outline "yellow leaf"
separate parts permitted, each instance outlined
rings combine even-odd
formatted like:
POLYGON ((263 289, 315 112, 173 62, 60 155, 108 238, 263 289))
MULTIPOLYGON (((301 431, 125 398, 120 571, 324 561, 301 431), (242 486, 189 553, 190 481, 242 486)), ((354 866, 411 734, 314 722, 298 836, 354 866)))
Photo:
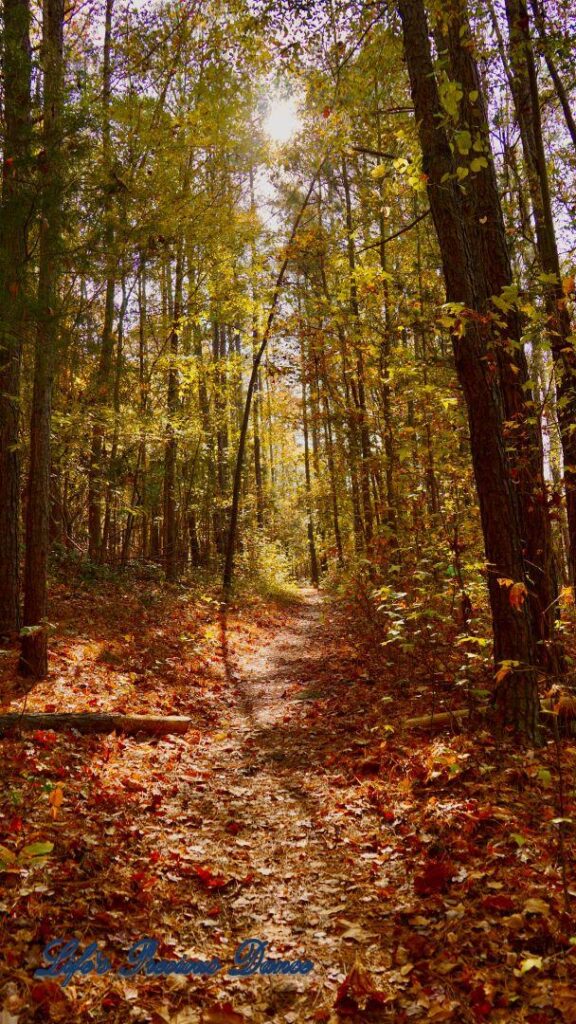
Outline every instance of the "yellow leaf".
POLYGON ((569 295, 575 291, 575 279, 574 275, 569 275, 563 279, 562 284, 563 291, 565 295, 569 295))
POLYGON ((533 969, 540 969, 542 966, 542 957, 536 956, 532 956, 526 958, 521 962, 520 969, 521 974, 524 974, 533 969))

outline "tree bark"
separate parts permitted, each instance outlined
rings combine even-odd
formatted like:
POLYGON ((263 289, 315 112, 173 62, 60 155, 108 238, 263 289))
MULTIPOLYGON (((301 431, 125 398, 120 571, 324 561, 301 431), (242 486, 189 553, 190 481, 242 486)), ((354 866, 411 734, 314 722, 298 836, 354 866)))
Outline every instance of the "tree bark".
MULTIPOLYGON (((537 644, 536 653, 539 663, 554 675, 562 664, 562 652, 554 640, 554 606, 558 594, 553 554, 552 536, 543 470, 542 433, 533 411, 529 369, 522 341, 522 323, 518 311, 512 307, 506 314, 500 314, 501 326, 493 332, 491 351, 497 363, 504 408, 504 434, 519 502, 529 594, 529 602, 537 644)), ((460 111, 463 125, 468 128, 473 139, 481 141, 485 164, 464 185, 462 197, 470 229, 469 236, 476 249, 476 272, 482 297, 479 309, 490 313, 491 300, 514 281, 489 137, 488 118, 468 20, 466 0, 455 0, 447 30, 447 48, 452 74, 463 90, 460 111)))
POLYGON ((50 498, 49 490, 52 393, 59 337, 59 303, 58 287, 61 259, 61 233, 63 218, 62 206, 64 193, 62 134, 63 87, 64 77, 63 38, 64 0, 44 0, 43 11, 42 61, 44 76, 43 143, 43 175, 41 195, 41 210, 36 342, 30 440, 30 462, 27 494, 24 622, 19 669, 22 674, 43 678, 48 672, 47 580, 50 498))
POLYGON ((504 404, 497 364, 488 356, 497 341, 491 322, 484 323, 486 294, 477 255, 478 224, 471 222, 470 209, 456 180, 454 159, 445 129, 431 52, 426 12, 422 0, 398 0, 404 43, 430 205, 440 247, 448 301, 462 304, 472 315, 467 318, 464 336, 452 335, 457 374, 466 400, 470 432, 471 448, 488 568, 488 585, 493 624, 495 660, 502 673, 495 695, 501 728, 510 726, 532 743, 538 742, 538 701, 535 644, 527 602, 512 606, 507 588, 498 582, 503 577, 529 589, 523 555, 522 521, 518 498, 511 476, 503 430, 504 404))
POLYGON ((26 266, 28 225, 32 204, 30 153, 31 145, 31 112, 30 87, 31 71, 30 16, 28 0, 3 0, 2 76, 4 115, 2 182, 0 207, 0 636, 17 632, 20 622, 19 522, 20 516, 19 398, 21 357, 28 299, 26 266))

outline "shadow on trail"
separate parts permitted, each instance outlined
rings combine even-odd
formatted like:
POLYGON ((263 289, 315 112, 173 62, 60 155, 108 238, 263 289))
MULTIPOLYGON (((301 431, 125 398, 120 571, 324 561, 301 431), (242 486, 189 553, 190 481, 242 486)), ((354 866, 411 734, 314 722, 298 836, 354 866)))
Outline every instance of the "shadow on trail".
MULTIPOLYGON (((355 686, 357 697, 353 725, 347 712, 341 714, 323 706, 314 711, 312 721, 298 715, 295 706, 299 694, 286 692, 294 689, 298 682, 305 682, 304 690, 317 691, 331 697, 334 693, 333 673, 330 666, 337 656, 330 648, 316 612, 317 603, 304 602, 295 619, 290 620, 285 629, 278 631, 278 644, 273 636, 259 668, 245 669, 230 642, 226 611, 220 612, 220 642, 225 676, 238 701, 240 711, 249 726, 250 748, 243 757, 239 771, 247 775, 264 774, 271 777, 271 782, 300 802, 308 814, 318 814, 321 800, 305 788, 313 777, 322 778, 330 785, 336 784, 341 768, 327 763, 331 755, 356 742, 362 731, 362 721, 374 699, 373 689, 365 686, 355 686)), ((339 661, 338 672, 346 671, 346 662, 339 661)))

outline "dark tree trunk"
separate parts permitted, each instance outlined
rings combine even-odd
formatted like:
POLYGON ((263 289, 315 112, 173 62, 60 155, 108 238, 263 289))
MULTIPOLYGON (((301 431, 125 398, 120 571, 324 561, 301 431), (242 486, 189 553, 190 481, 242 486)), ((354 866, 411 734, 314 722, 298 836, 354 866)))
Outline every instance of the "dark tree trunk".
POLYGON ((50 491, 49 487, 51 414, 52 394, 59 330, 59 307, 58 284, 60 270, 63 186, 62 119, 64 66, 63 61, 63 34, 64 0, 44 0, 43 15, 42 61, 44 76, 43 138, 44 162, 42 183, 36 344, 30 440, 30 462, 27 494, 24 623, 19 667, 22 674, 44 678, 48 669, 47 642, 47 568, 49 541, 50 491))
MULTIPOLYGON (((502 672, 496 694, 500 726, 510 726, 532 743, 538 740, 538 701, 535 644, 527 602, 511 603, 509 589, 498 581, 504 577, 527 589, 528 583, 524 561, 521 512, 509 465, 503 431, 504 403, 497 364, 488 357, 497 342, 492 325, 472 316, 467 319, 464 337, 454 335, 453 344, 456 367, 467 405, 473 462, 488 568, 488 584, 493 623, 495 660, 502 672)), ((411 88, 427 180, 427 190, 441 252, 448 301, 462 303, 469 311, 484 314, 486 298, 482 267, 478 264, 478 224, 471 222, 469 206, 455 178, 454 159, 445 130, 441 127, 442 113, 432 59, 426 13, 422 0, 398 0, 411 88)))
MULTIPOLYGON (((504 409, 505 435, 519 501, 529 588, 529 601, 537 644, 536 652, 540 665, 554 673, 560 666, 562 656, 554 641, 554 605, 558 595, 554 562, 550 519, 546 501, 541 430, 533 414, 532 399, 527 361, 522 342, 522 325, 517 310, 511 309, 506 315, 498 314, 502 324, 494 333, 493 352, 498 364, 504 409)), ((472 136, 482 141, 486 164, 477 171, 462 193, 471 242, 476 244, 477 275, 482 302, 480 309, 490 313, 491 299, 512 283, 513 278, 489 137, 489 128, 481 82, 476 64, 464 0, 455 0, 447 32, 448 55, 454 79, 463 85, 461 115, 472 136), (478 97, 472 103, 470 95, 478 97)))
POLYGON ((0 204, 0 635, 15 633, 20 625, 19 600, 19 521, 20 515, 19 400, 21 354, 27 307, 27 278, 26 271, 27 227, 32 205, 30 154, 31 139, 30 84, 31 71, 30 18, 28 0, 4 0, 3 15, 2 74, 4 117, 2 184, 0 204))

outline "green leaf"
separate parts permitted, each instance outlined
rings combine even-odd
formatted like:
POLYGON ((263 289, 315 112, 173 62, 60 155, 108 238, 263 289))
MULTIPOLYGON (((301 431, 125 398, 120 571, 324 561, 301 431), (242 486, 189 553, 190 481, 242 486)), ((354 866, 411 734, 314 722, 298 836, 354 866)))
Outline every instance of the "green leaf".
POLYGON ((537 776, 542 785, 547 788, 551 786, 552 782, 552 776, 550 770, 542 767, 540 767, 537 772, 537 776))
POLYGON ((12 863, 16 860, 16 856, 13 851, 4 846, 0 846, 0 866, 6 865, 12 863))
POLYGON ((469 153, 472 146, 472 138, 471 133, 467 130, 460 130, 455 135, 455 139, 457 148, 460 154, 465 155, 469 153))
POLYGON ((52 842, 46 841, 48 842, 35 842, 24 847, 19 853, 19 859, 41 857, 49 855, 53 851, 54 845, 52 842))

